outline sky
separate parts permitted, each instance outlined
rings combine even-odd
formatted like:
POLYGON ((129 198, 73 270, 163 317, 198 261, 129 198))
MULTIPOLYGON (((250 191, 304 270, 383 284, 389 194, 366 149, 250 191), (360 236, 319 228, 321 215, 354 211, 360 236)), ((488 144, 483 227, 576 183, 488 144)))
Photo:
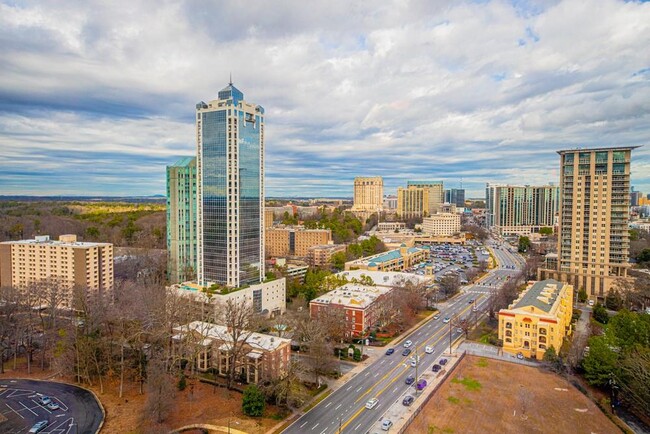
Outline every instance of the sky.
POLYGON ((391 193, 411 179, 443 180, 446 188, 466 188, 468 197, 483 197, 486 183, 541 184, 559 181, 557 149, 646 145, 633 151, 632 185, 650 194, 650 3, 637 1, 585 0, 438 1, 434 0, 358 1, 207 2, 198 0, 109 2, 56 0, 0 1, 0 195, 165 195, 165 166, 195 153, 195 103, 214 99, 231 77, 248 101, 266 108, 266 196, 351 197, 354 176, 384 176, 385 193, 391 193))

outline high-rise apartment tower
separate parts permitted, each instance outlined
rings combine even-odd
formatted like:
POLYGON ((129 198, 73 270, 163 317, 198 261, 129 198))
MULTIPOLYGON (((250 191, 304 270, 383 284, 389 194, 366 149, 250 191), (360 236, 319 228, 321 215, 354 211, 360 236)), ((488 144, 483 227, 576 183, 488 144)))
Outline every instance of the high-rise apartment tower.
POLYGON ((378 176, 376 177, 356 177, 354 180, 354 191, 352 212, 364 221, 372 214, 380 212, 383 207, 383 178, 378 176))
POLYGON ((196 278, 197 242, 196 232, 197 228, 197 201, 196 157, 185 157, 167 168, 166 188, 167 192, 167 212, 166 216, 167 226, 168 277, 171 283, 178 283, 196 278))
POLYGON ((525 235, 538 232, 543 227, 554 227, 559 204, 559 187, 551 185, 534 186, 526 185, 504 185, 486 184, 486 206, 487 210, 486 219, 487 226, 502 235, 525 235))
POLYGON ((199 285, 207 286, 213 283, 234 287, 259 283, 264 279, 264 111, 261 106, 245 102, 243 93, 231 84, 218 92, 218 99, 207 102, 201 102, 196 105, 197 175, 197 278, 199 285))
POLYGON ((540 276, 555 276, 579 289, 585 289, 591 298, 603 298, 615 285, 617 281, 627 277, 629 245, 628 225, 630 200, 630 169, 631 151, 636 147, 614 147, 614 148, 580 149, 557 151, 560 155, 560 190, 561 197, 557 261, 554 265, 547 261, 547 269, 539 269, 540 276))

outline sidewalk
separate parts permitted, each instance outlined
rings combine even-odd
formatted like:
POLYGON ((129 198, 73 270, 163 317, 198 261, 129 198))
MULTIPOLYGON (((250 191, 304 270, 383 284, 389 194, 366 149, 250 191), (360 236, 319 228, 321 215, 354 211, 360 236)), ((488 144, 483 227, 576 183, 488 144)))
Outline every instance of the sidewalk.
POLYGON ((470 342, 464 341, 459 347, 459 351, 463 351, 470 355, 485 357, 523 365, 536 367, 540 366, 540 363, 535 361, 524 359, 519 359, 514 355, 503 352, 501 348, 474 342, 470 342))

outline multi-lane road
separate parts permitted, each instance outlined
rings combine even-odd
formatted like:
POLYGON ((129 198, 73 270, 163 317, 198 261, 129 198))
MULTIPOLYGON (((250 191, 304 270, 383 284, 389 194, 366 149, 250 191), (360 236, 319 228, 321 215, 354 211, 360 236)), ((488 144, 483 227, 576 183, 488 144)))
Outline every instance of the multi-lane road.
POLYGON ((403 397, 406 392, 415 395, 415 385, 405 385, 405 379, 410 374, 419 376, 426 371, 430 371, 433 366, 449 348, 450 337, 453 342, 463 334, 452 323, 444 323, 444 318, 465 318, 472 314, 472 309, 475 304, 479 311, 483 310, 492 291, 505 282, 508 277, 515 274, 522 263, 522 258, 497 245, 491 248, 500 266, 490 271, 478 284, 465 286, 459 295, 440 305, 440 316, 438 320, 431 319, 405 337, 396 345, 394 354, 380 357, 365 369, 357 374, 286 429, 284 433, 318 434, 339 433, 367 433, 392 404, 403 397), (407 357, 401 355, 403 348, 401 343, 407 340, 413 341, 412 354, 407 357), (420 357, 420 362, 416 369, 408 361, 416 352, 420 357), (372 398, 378 398, 378 403, 373 409, 365 409, 365 403, 372 398), (425 354, 425 346, 432 346, 435 351, 431 354, 425 354))

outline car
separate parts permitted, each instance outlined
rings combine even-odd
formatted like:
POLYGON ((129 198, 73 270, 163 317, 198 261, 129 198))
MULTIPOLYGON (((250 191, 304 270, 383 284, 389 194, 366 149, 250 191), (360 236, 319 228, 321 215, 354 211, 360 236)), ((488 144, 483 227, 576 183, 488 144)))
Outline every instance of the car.
POLYGON ((393 424, 391 420, 390 420, 387 419, 382 422, 381 428, 383 431, 387 431, 391 428, 393 424))
POLYGON ((439 360, 439 364, 442 366, 446 365, 448 361, 446 358, 442 358, 439 360))
POLYGON ((441 316, 437 314, 433 316, 433 320, 438 320, 440 317, 441 316))
POLYGON ((49 424, 50 423, 46 420, 41 420, 43 421, 39 421, 32 426, 28 433, 33 434, 38 433, 45 429, 49 424))
POLYGON ((410 362, 411 367, 416 367, 418 363, 419 360, 413 359, 414 358, 410 359, 409 364, 410 362))
POLYGON ((472 312, 478 312, 478 309, 475 305, 472 309, 472 312))
POLYGON ((463 333, 463 329, 461 328, 457 328, 456 331, 457 332, 459 333, 463 333))
POLYGON ((367 402, 365 406, 368 409, 372 409, 377 405, 378 401, 378 399, 377 398, 373 398, 368 401, 367 402))
POLYGON ((595 302, 594 304, 594 300, 589 300, 588 303, 589 306, 594 306, 595 302))
POLYGON ((54 411, 59 409, 60 408, 59 404, 53 401, 49 403, 46 406, 49 410, 54 411))
POLYGON ((415 382, 415 377, 413 375, 409 375, 405 380, 405 384, 409 385, 415 382))
POLYGON ((413 344, 412 341, 408 340, 406 341, 405 341, 403 345, 405 349, 406 348, 410 348, 413 344))
POLYGON ((406 395, 401 403, 405 406, 410 406, 414 401, 414 397, 410 395, 406 395))
POLYGON ((389 355, 393 354, 395 350, 393 349, 395 348, 390 348, 388 349, 387 349, 385 354, 388 355, 389 355))
POLYGON ((425 348, 425 352, 426 354, 430 354, 433 353, 434 349, 434 348, 430 346, 426 346, 425 348))
POLYGON ((441 365, 437 364, 434 364, 432 367, 432 371, 435 372, 439 372, 441 369, 441 365))
POLYGON ((403 350, 402 355, 404 356, 408 356, 411 352, 411 350, 407 348, 403 350))
POLYGON ((450 322, 450 318, 449 317, 445 317, 443 321, 444 324, 445 322, 445 324, 450 322))
POLYGON ((468 304, 470 304, 474 303, 475 300, 474 299, 470 299, 468 302, 468 304))
POLYGON ((517 353, 516 357, 518 358, 516 359, 523 360, 524 358, 524 357, 522 353, 520 351, 519 353, 517 353))
POLYGON ((427 383, 427 381, 423 379, 422 379, 418 381, 416 386, 417 390, 422 390, 426 387, 427 383))
POLYGON ((51 398, 45 395, 41 395, 37 400, 39 404, 44 405, 44 406, 48 404, 52 401, 51 398))

